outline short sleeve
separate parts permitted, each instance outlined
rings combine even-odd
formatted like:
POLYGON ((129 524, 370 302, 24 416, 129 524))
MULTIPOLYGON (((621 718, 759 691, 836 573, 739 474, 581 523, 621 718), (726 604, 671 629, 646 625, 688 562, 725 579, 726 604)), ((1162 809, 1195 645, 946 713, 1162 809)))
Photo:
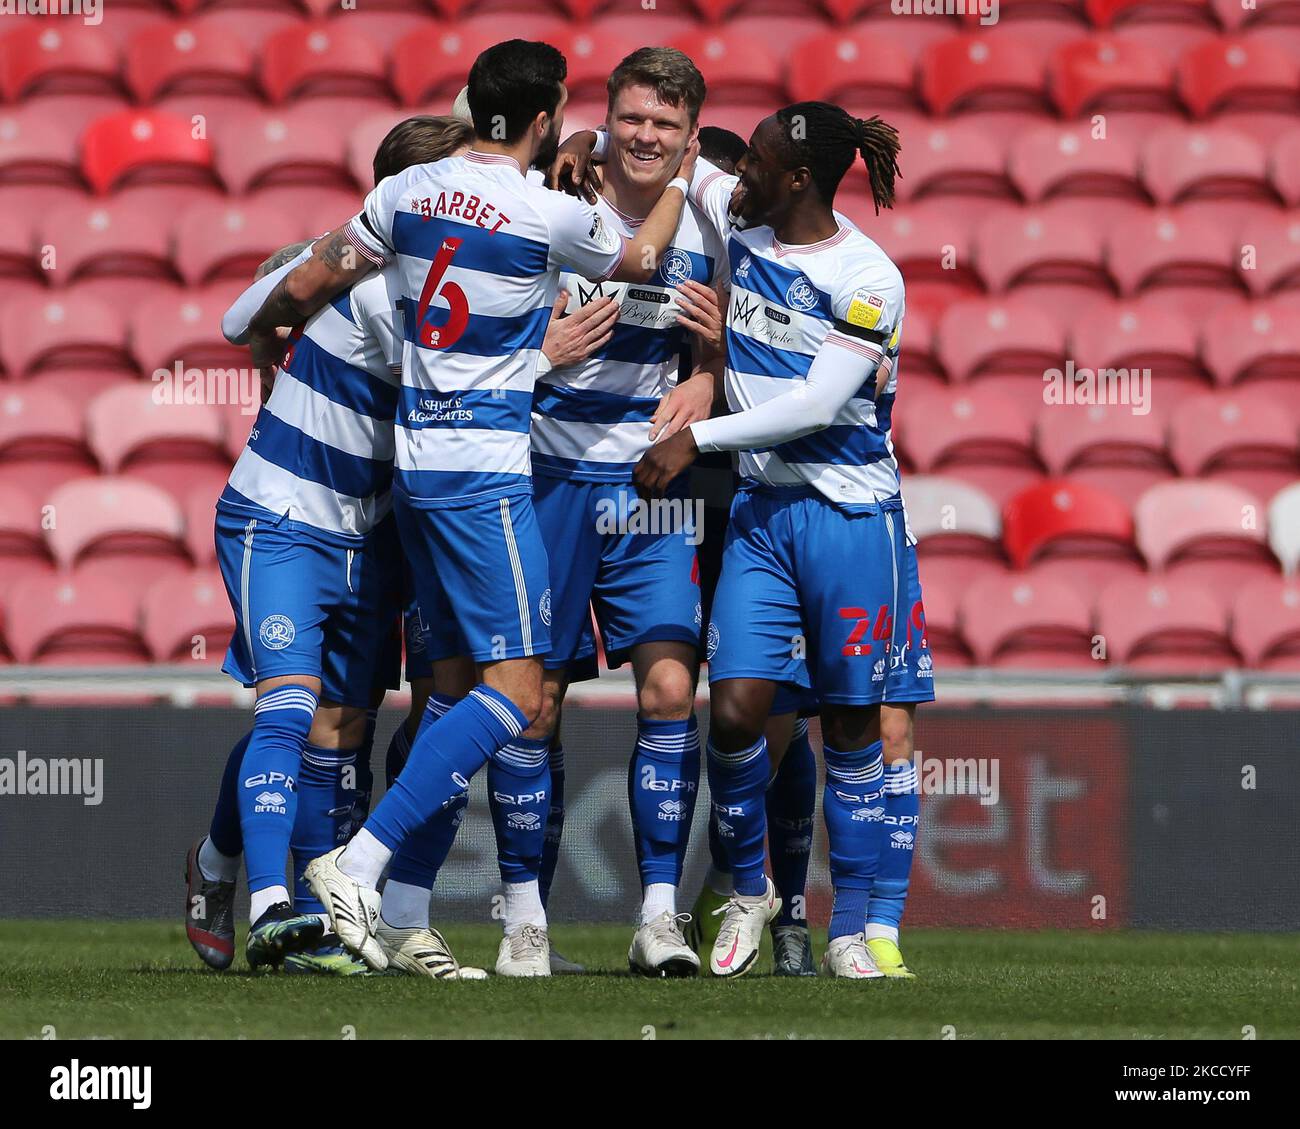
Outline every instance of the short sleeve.
POLYGON ((835 320, 834 332, 868 341, 880 347, 883 352, 900 328, 904 312, 904 287, 902 277, 892 262, 882 256, 876 261, 867 263, 864 268, 845 272, 846 282, 833 296, 832 311, 835 320))
POLYGON ((400 175, 387 178, 366 196, 362 211, 344 227, 344 236, 363 258, 377 268, 383 268, 395 255, 392 239, 393 220, 402 194, 404 179, 400 175))
POLYGON ((727 174, 703 158, 698 158, 694 169, 688 198, 701 211, 720 238, 725 240, 734 225, 729 214, 731 196, 739 182, 736 176, 727 174))
POLYGON ((586 279, 604 280, 615 272, 622 260, 626 245, 624 239, 604 221, 595 207, 570 196, 547 191, 542 198, 545 202, 544 212, 550 235, 549 261, 551 266, 571 270, 586 279))

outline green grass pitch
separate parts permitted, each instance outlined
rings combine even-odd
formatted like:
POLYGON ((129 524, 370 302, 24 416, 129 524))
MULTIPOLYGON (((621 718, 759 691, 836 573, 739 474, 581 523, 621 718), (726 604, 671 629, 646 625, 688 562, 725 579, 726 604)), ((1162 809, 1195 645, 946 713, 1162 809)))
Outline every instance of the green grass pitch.
MULTIPOLYGON (((922 978, 912 983, 774 979, 765 952, 756 971, 738 981, 647 981, 627 974, 625 956, 631 930, 616 926, 556 926, 556 947, 594 972, 583 977, 445 984, 403 977, 330 979, 247 973, 241 952, 234 969, 218 975, 201 968, 177 924, 154 922, 0 921, 0 1038, 40 1038, 52 1026, 54 1037, 375 1039, 382 1038, 747 1038, 996 1039, 1000 1038, 1241 1039, 1247 1026, 1261 1039, 1300 1037, 1300 936, 1118 933, 1011 933, 916 930, 905 935, 906 958, 922 978)), ((447 937, 463 962, 491 966, 499 933, 491 926, 448 927, 447 937)), ((815 932, 819 956, 825 932, 815 932)))

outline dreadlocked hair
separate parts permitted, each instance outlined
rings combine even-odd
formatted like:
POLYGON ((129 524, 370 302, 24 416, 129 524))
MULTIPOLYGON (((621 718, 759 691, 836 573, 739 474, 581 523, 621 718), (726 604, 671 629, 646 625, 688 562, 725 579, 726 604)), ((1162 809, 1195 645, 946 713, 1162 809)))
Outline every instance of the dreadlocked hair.
POLYGON ((868 171, 872 196, 877 215, 881 207, 892 208, 895 197, 895 180, 900 174, 897 159, 901 146, 897 129, 875 116, 865 120, 856 118, 840 107, 825 102, 812 101, 793 104, 777 111, 777 118, 785 128, 786 154, 793 164, 807 167, 823 200, 831 204, 840 182, 858 155, 862 158, 868 171))

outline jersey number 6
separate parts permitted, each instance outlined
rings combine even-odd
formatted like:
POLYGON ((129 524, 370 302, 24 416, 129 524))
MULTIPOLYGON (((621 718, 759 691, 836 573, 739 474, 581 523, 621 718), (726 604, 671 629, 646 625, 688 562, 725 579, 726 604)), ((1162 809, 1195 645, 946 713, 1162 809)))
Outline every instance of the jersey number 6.
POLYGON ((463 241, 459 238, 445 238, 432 263, 420 297, 417 322, 419 343, 429 348, 447 348, 460 338, 467 326, 470 312, 467 298, 459 285, 453 281, 443 282, 443 276, 463 241), (427 323, 426 318, 435 295, 447 303, 450 313, 444 324, 436 326, 427 323))

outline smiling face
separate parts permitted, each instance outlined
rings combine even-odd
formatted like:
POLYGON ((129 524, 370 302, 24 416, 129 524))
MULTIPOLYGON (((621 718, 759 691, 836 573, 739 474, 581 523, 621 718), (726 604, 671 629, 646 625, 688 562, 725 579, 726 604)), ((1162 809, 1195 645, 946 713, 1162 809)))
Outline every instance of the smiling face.
POLYGON ((662 186, 676 173, 685 150, 697 131, 684 104, 674 106, 661 100, 652 86, 630 83, 617 92, 607 117, 607 126, 611 141, 608 163, 616 165, 621 175, 636 188, 662 186))
POLYGON ((736 170, 743 193, 743 215, 753 224, 775 225, 790 207, 799 188, 806 185, 808 170, 792 170, 786 166, 783 126, 773 114, 762 121, 752 135, 747 152, 738 164, 736 170))

